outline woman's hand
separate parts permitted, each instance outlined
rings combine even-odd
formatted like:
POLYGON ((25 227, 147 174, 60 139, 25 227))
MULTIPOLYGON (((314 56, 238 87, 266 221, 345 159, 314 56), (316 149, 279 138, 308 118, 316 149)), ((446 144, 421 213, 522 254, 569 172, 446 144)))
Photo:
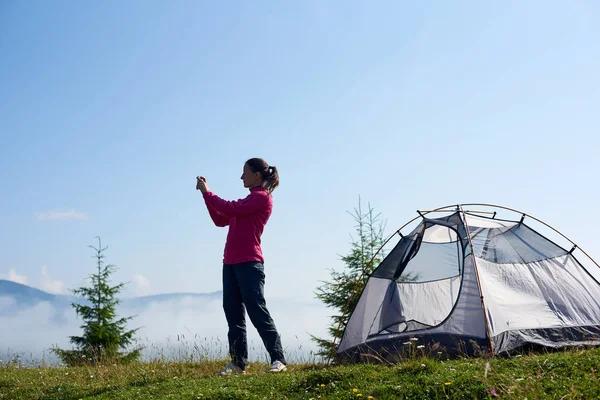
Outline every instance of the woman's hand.
POLYGON ((200 190, 203 193, 207 192, 209 190, 208 187, 206 180, 206 178, 202 176, 198 176, 200 177, 197 177, 197 181, 196 190, 200 190))

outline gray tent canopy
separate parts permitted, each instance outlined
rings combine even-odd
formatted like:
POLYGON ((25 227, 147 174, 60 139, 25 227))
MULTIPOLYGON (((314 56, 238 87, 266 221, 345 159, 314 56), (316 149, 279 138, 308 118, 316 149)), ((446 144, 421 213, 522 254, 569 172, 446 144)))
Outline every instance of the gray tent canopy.
MULTIPOLYGON (((600 345, 600 282, 575 256, 576 245, 550 226, 526 214, 517 220, 499 219, 492 213, 464 211, 463 204, 421 213, 418 225, 407 236, 398 231, 400 239, 369 277, 358 302, 350 317, 337 350, 337 360, 364 361, 378 359, 397 361, 410 346, 423 345, 428 352, 450 354, 472 354, 485 349, 493 354, 507 354, 527 348, 557 348, 576 345, 600 345), (560 246, 528 225, 526 216, 550 228, 574 245, 569 249, 560 246)), ((503 210, 516 211, 506 207, 487 205, 479 205, 503 210)))

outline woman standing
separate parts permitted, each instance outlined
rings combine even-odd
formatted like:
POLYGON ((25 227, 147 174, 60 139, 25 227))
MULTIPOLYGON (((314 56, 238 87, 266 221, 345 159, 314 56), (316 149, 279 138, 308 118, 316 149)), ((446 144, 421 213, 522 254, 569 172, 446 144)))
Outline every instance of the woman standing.
POLYGON ((271 194, 279 184, 278 170, 260 158, 252 158, 245 162, 241 178, 244 186, 251 191, 246 198, 235 201, 227 201, 220 198, 210 191, 205 177, 197 177, 196 189, 201 191, 210 216, 217 227, 229 227, 224 253, 223 270, 223 306, 228 326, 228 337, 231 362, 227 364, 221 375, 245 373, 248 357, 245 312, 247 310, 250 320, 257 330, 271 358, 271 372, 280 372, 287 369, 280 337, 268 310, 264 296, 264 261, 261 248, 261 236, 272 211, 273 202, 271 194))

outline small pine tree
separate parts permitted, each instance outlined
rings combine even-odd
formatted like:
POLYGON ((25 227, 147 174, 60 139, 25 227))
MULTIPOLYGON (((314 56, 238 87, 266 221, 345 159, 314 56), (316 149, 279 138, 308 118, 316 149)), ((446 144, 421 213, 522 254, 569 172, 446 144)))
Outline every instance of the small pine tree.
POLYGON ((109 286, 109 276, 117 269, 113 264, 105 265, 103 252, 107 247, 102 248, 100 238, 97 236, 99 243, 98 248, 91 246, 96 252, 95 257, 97 261, 97 273, 90 275, 91 287, 81 287, 71 292, 86 299, 88 304, 71 303, 77 313, 84 321, 81 327, 83 331, 82 336, 70 336, 70 342, 76 346, 77 350, 65 350, 57 348, 52 349, 62 360, 66 365, 96 364, 103 361, 118 362, 128 362, 137 360, 140 356, 141 348, 134 349, 128 353, 120 351, 133 343, 135 334, 139 328, 126 331, 126 323, 134 317, 123 317, 117 320, 116 307, 120 302, 116 297, 126 284, 122 283, 115 286, 109 286))
POLYGON ((355 220, 356 237, 352 237, 350 252, 341 258, 345 265, 345 269, 341 272, 330 269, 331 280, 323 283, 315 292, 316 297, 329 307, 337 310, 338 314, 330 316, 331 322, 327 330, 333 339, 312 336, 312 340, 317 343, 319 348, 317 355, 327 358, 334 354, 339 342, 340 337, 356 305, 368 279, 369 275, 385 256, 383 251, 376 255, 377 251, 381 248, 384 242, 384 231, 385 225, 380 219, 380 214, 375 215, 374 210, 369 203, 367 210, 363 213, 360 197, 358 207, 352 212, 348 212, 355 220), (335 343, 333 338, 338 339, 335 343))

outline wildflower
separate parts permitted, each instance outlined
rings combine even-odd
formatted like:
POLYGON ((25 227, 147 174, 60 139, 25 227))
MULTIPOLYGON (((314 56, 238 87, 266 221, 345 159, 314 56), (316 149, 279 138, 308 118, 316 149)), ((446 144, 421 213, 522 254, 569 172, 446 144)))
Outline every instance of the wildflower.
POLYGON ((418 338, 411 338, 408 340, 413 341, 418 341, 418 338))
POLYGON ((409 342, 405 342, 402 344, 406 345, 410 345, 413 343, 409 342))
POLYGON ((355 396, 357 397, 362 397, 362 393, 361 395, 360 393, 355 396))
POLYGON ((427 366, 425 364, 421 364, 421 367, 424 368, 427 366))
POLYGON ((354 388, 352 389, 354 393, 357 393, 358 391, 358 389, 356 388, 354 388))
POLYGON ((322 384, 319 386, 324 387, 325 387, 325 384, 322 384))
POLYGON ((420 345, 416 347, 419 349, 421 349, 425 347, 424 345, 420 345))
POLYGON ((367 398, 369 400, 374 400, 374 397, 369 395, 367 398))
POLYGON ((446 382, 443 384, 447 386, 452 384, 452 382, 446 382))

